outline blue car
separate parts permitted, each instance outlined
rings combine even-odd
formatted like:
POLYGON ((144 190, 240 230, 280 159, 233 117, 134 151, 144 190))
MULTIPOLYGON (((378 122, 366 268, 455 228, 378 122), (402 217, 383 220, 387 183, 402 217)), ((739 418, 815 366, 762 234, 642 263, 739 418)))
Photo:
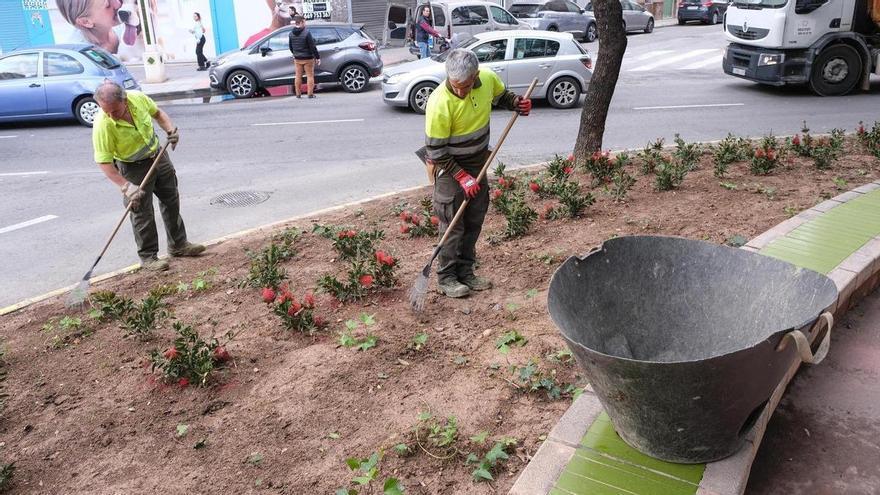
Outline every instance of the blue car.
POLYGON ((112 80, 127 89, 139 89, 138 83, 117 58, 99 47, 86 44, 65 44, 17 50, 0 57, 0 122, 76 118, 82 125, 91 126, 99 107, 92 96, 97 87, 106 79, 112 80))

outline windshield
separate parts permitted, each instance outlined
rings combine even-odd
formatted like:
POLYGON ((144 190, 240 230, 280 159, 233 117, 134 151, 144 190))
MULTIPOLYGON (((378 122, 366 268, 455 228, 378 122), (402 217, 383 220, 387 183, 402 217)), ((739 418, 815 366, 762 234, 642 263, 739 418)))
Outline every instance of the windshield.
POLYGON ((109 69, 115 69, 120 66, 120 62, 109 53, 97 47, 91 47, 81 50, 81 53, 93 61, 102 68, 109 69))
POLYGON ((742 8, 751 9, 774 8, 781 8, 785 6, 788 0, 734 0, 732 5, 742 8))
MULTIPOLYGON (((475 37, 471 37, 466 40, 457 46, 456 48, 467 48, 475 44, 479 40, 475 37)), ((451 50, 446 51, 441 53, 433 56, 432 59, 439 62, 445 62, 446 59, 451 50)))
POLYGON ((540 8, 540 5, 532 4, 514 4, 509 9, 510 13, 519 18, 525 18, 536 17, 538 12, 540 8))

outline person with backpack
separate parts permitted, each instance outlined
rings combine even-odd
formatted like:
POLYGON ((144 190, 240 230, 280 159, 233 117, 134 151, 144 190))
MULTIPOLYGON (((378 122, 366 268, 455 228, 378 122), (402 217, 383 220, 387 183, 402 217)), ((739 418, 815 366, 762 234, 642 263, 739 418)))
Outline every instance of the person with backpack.
POLYGON ((429 36, 440 38, 444 37, 432 27, 431 7, 425 4, 421 9, 419 14, 416 19, 414 26, 415 35, 414 38, 420 52, 419 59, 430 57, 429 36))
POLYGON ((315 98, 314 93, 315 79, 315 66, 321 63, 319 53, 314 39, 306 27, 304 17, 300 15, 296 15, 293 19, 294 23, 294 27, 291 31, 289 37, 289 49, 293 55, 295 68, 294 87, 297 98, 301 98, 302 89, 301 84, 303 72, 307 77, 307 90, 308 98, 315 98))

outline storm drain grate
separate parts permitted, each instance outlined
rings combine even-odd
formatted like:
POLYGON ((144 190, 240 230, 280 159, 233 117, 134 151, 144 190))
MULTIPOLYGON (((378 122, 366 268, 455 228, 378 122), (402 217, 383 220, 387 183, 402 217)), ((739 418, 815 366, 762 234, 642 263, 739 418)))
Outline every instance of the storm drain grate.
POLYGON ((237 191, 219 195, 211 199, 210 204, 230 208, 251 206, 267 201, 271 193, 258 191, 237 191))

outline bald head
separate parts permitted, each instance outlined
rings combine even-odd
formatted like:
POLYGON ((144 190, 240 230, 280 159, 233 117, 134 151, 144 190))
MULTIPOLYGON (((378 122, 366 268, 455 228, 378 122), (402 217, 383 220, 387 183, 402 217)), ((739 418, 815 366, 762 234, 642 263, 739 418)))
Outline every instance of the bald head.
POLYGON ((94 94, 95 100, 100 104, 106 103, 109 104, 121 102, 126 102, 126 93, 125 89, 116 83, 111 81, 105 81, 97 88, 94 94))

